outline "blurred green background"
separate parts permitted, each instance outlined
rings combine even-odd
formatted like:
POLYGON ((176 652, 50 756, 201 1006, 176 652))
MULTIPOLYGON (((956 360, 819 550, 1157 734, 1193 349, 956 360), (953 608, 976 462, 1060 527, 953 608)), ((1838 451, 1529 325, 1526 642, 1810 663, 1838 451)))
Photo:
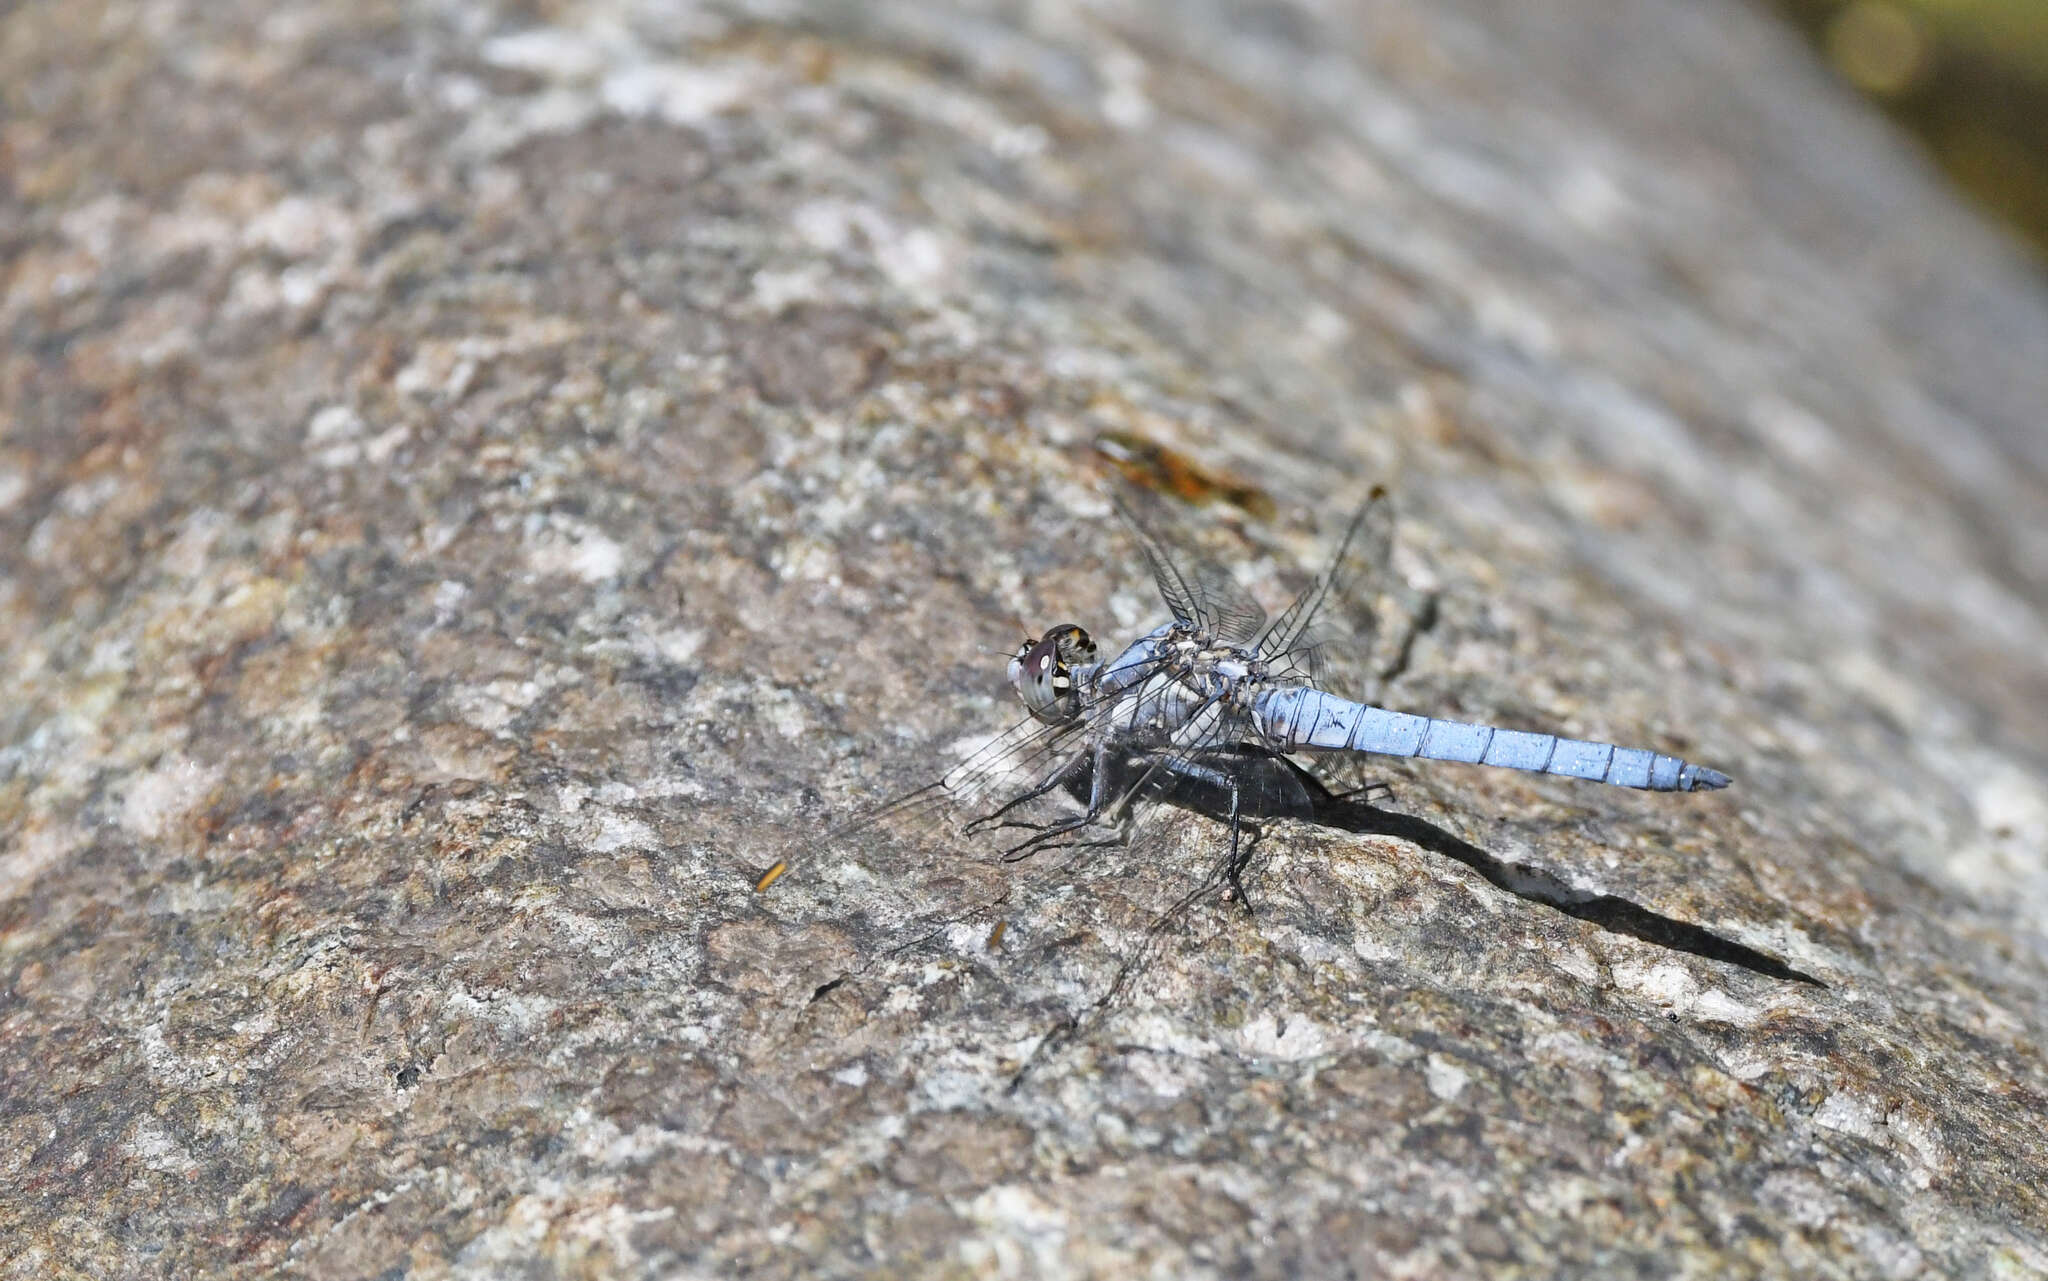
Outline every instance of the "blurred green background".
POLYGON ((1940 166, 1985 207, 2019 232, 2040 262, 2048 263, 2048 0, 1771 0, 1813 40, 1825 62, 1923 140, 1940 166))

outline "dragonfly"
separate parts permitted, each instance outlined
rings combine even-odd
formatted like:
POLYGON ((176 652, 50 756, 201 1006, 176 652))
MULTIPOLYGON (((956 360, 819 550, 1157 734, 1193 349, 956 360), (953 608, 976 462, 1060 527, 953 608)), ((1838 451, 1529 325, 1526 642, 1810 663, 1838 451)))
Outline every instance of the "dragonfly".
MULTIPOLYGON (((1408 757, 1528 771, 1635 789, 1687 792, 1726 788, 1727 774, 1656 751, 1408 713, 1351 698, 1331 686, 1336 673, 1359 673, 1380 629, 1372 603, 1390 558, 1395 516, 1385 487, 1375 487, 1352 518, 1325 567, 1273 618, 1228 572, 1187 544, 1168 539, 1135 493, 1112 491, 1112 504, 1134 538, 1170 616, 1106 661, 1088 630, 1066 622, 1025 638, 1007 658, 1007 677, 1028 715, 937 780, 886 803, 830 834, 835 839, 878 823, 917 822, 944 807, 967 813, 963 833, 1025 832, 1001 852, 1011 862, 1051 848, 1127 843, 1140 806, 1162 801, 1217 817, 1228 825, 1228 853, 1222 864, 1234 897, 1243 904, 1247 825, 1268 818, 1312 818, 1338 797, 1292 757, 1408 757), (1065 811, 1047 818, 1035 802, 1065 800, 1065 811)), ((755 885, 763 892, 788 869, 778 862, 755 885)))
POLYGON ((1730 785, 1727 774, 1656 751, 1415 714, 1354 699, 1331 686, 1330 674, 1372 644, 1378 627, 1366 588, 1385 570, 1395 521, 1386 489, 1377 486, 1354 515, 1325 568, 1280 613, 1270 617, 1231 575, 1189 547, 1172 545, 1133 496, 1115 495, 1112 502, 1137 543, 1170 617, 1105 661, 1092 635, 1077 623, 1060 623, 1022 641, 1007 660, 1007 677, 1029 715, 937 781, 870 815, 882 819, 945 801, 967 807, 966 833, 1023 832, 1002 854, 1013 861, 1045 849, 1127 841, 1134 811, 1144 801, 1194 797, 1229 826, 1227 873, 1234 896, 1242 903, 1246 823, 1265 818, 1309 816, 1327 797, 1292 756, 1409 757, 1543 773, 1602 784, 1666 792, 1712 791, 1730 785), (1033 805, 1047 798, 1066 799, 1067 812, 1044 818, 1033 805))
MULTIPOLYGON (((1173 918, 1220 884, 1249 913, 1242 874, 1265 819, 1300 819, 1348 830, 1395 830, 1463 859, 1527 897, 1642 935, 1648 920, 1658 941, 1776 975, 1806 979, 1770 957, 1606 896, 1575 891, 1528 869, 1508 866, 1417 819, 1387 826, 1387 813, 1350 799, 1379 785, 1336 793, 1294 757, 1396 756, 1515 769, 1628 788, 1678 792, 1722 789, 1732 780, 1719 771, 1656 751, 1413 714, 1349 697, 1336 686, 1372 681, 1363 658, 1381 639, 1376 609, 1394 538, 1394 511, 1384 487, 1376 487, 1357 510, 1327 563, 1287 607, 1271 618, 1234 578, 1184 540, 1170 540, 1136 494, 1112 490, 1112 503, 1136 542, 1170 616, 1107 660, 1085 627, 1062 622, 1024 639, 1007 658, 1007 676, 1027 715, 940 778, 863 814, 827 836, 827 844, 878 823, 933 834, 941 811, 964 812, 963 834, 1020 833, 1001 853, 1010 862, 1050 849, 1127 844, 1140 811, 1161 803, 1193 811, 1228 825, 1228 854, 1154 923, 1090 1012, 1108 1008, 1173 918)), ((1089 1014, 1069 1015, 1032 1051, 1012 1087, 1057 1043, 1078 1033, 1089 1014)), ((763 892, 788 870, 778 861, 755 885, 763 892)), ((986 947, 996 948, 1006 925, 998 921, 986 947)), ((819 988, 813 1000, 845 981, 844 975, 819 988)))

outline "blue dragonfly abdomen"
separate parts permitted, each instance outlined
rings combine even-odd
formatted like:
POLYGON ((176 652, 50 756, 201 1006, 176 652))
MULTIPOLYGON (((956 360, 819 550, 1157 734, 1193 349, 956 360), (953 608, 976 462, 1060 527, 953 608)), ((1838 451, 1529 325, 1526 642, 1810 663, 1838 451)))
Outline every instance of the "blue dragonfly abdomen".
POLYGON ((1273 748, 1280 751, 1344 751, 1462 762, 1559 775, 1621 786, 1658 791, 1712 790, 1726 787, 1732 780, 1718 771, 1652 751, 1414 715, 1355 702, 1314 688, 1293 687, 1264 690, 1253 698, 1251 720, 1273 748))

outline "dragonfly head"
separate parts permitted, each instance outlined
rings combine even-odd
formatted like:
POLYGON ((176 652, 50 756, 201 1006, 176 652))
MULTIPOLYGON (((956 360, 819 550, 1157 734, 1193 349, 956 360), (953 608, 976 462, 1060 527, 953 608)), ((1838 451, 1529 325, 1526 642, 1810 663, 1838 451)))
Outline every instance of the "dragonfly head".
POLYGON ((1080 692, 1074 680, 1074 668, 1091 665, 1097 661, 1097 647, 1085 629, 1073 624, 1061 624, 1046 631, 1041 638, 1026 638, 1008 664, 1009 679, 1034 719, 1055 723, 1073 720, 1080 712, 1080 692))

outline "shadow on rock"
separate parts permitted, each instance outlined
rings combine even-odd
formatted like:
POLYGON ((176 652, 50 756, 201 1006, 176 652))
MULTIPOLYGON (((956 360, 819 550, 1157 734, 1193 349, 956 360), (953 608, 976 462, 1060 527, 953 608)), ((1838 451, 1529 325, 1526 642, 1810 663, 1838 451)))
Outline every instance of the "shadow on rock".
POLYGON ((1376 789, 1334 794, 1316 777, 1287 758, 1254 749, 1215 753, 1217 767, 1210 778, 1179 777, 1155 780, 1146 790, 1148 797, 1227 823, 1231 808, 1230 790, 1214 778, 1236 777, 1239 811, 1244 819, 1291 818, 1346 832, 1396 837, 1466 865, 1499 889, 1609 930, 1663 947, 1740 967, 1768 977, 1826 987, 1825 983, 1767 954, 1693 924, 1664 915, 1622 897, 1575 888, 1548 871, 1503 859, 1421 818, 1370 804, 1376 789))

